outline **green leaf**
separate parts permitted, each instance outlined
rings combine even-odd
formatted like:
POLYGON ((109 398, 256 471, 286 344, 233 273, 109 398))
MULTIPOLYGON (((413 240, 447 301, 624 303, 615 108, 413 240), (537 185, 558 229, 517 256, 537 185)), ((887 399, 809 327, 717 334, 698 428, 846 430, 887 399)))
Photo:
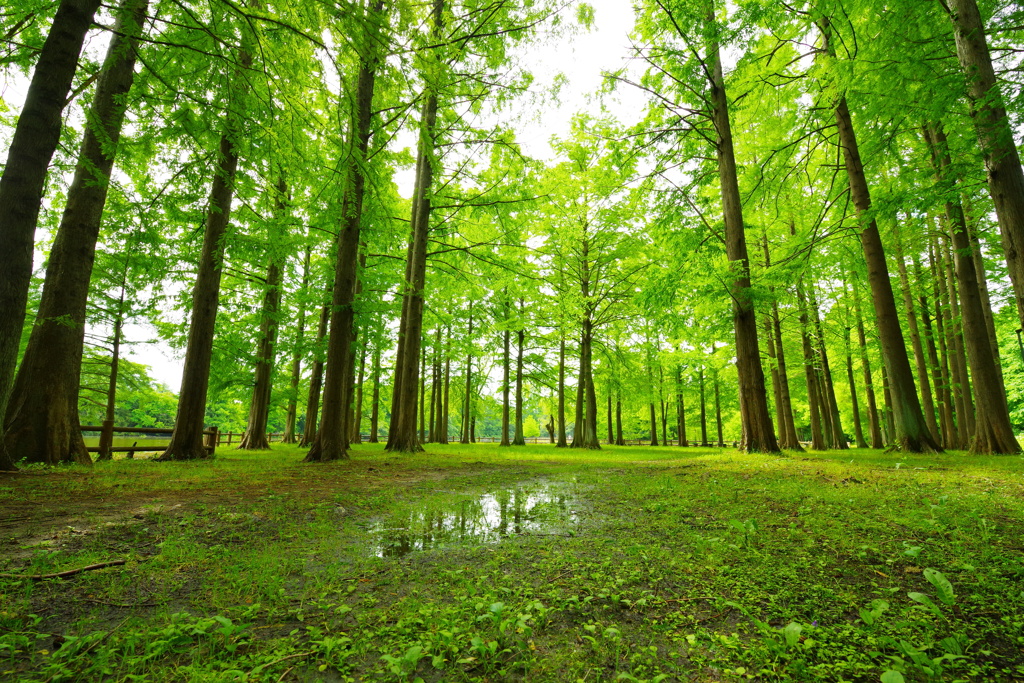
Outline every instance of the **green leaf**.
POLYGON ((904 683, 905 680, 902 674, 898 671, 892 670, 888 670, 881 675, 881 683, 904 683))
POLYGON ((939 599, 946 605, 951 605, 955 603, 955 594, 952 586, 948 579, 940 572, 934 569, 926 568, 923 573, 925 578, 935 587, 938 592, 939 599))

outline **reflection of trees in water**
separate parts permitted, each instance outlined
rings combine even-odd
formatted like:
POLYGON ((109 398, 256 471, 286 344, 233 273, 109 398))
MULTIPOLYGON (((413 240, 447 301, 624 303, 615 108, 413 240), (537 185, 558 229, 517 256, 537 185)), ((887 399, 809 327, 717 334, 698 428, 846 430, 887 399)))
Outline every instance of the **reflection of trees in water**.
POLYGON ((573 521, 568 495, 518 488, 490 493, 473 500, 460 501, 455 510, 437 509, 410 512, 402 528, 381 529, 377 531, 377 554, 383 557, 402 556, 416 550, 427 550, 443 544, 470 540, 493 542, 510 534, 521 534, 536 530, 546 525, 563 525, 573 521))

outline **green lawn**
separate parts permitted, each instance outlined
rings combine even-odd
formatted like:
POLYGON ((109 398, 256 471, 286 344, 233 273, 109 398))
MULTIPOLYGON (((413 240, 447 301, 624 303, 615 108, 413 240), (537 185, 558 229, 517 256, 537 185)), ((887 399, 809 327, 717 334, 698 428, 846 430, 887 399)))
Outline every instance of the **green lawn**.
POLYGON ((1024 681, 1024 457, 897 456, 868 450, 775 457, 706 449, 621 447, 585 453, 549 447, 429 446, 425 454, 397 457, 363 444, 349 461, 327 465, 301 465, 301 450, 279 446, 267 454, 221 449, 215 461, 186 464, 122 461, 54 471, 34 470, 0 477, 0 572, 40 575, 122 558, 128 563, 59 580, 0 579, 0 678, 13 680, 376 681, 777 681, 1024 681))

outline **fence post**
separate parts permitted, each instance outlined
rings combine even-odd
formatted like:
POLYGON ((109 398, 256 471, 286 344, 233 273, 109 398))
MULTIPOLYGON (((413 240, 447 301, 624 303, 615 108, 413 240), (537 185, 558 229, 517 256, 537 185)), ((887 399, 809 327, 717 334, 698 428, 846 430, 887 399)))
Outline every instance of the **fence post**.
POLYGON ((103 420, 102 425, 99 442, 99 459, 109 459, 112 455, 111 451, 113 439, 113 429, 114 425, 113 420, 103 420))
POLYGON ((217 426, 212 426, 204 430, 204 445, 208 451, 208 455, 212 457, 214 454, 219 441, 219 431, 217 426))

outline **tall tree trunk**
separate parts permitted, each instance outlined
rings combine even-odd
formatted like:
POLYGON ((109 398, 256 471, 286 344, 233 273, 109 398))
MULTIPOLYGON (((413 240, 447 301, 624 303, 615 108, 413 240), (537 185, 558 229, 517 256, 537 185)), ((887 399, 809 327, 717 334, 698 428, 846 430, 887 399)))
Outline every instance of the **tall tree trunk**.
MULTIPOLYGON (((751 283, 740 196, 726 94, 719 47, 716 41, 712 41, 707 49, 711 66, 710 76, 712 115, 717 134, 716 146, 725 230, 726 251, 734 274, 730 287, 732 297, 736 361, 739 380, 740 411, 744 438, 742 448, 749 452, 779 452, 779 448, 768 407, 765 383, 758 342, 756 315, 750 296, 751 283)), ((708 27, 714 26, 715 20, 712 12, 707 18, 708 27)))
POLYGON ((499 446, 510 446, 510 440, 509 436, 510 428, 509 419, 510 407, 509 403, 510 387, 510 330, 505 330, 502 334, 503 352, 502 371, 503 369, 502 390, 502 406, 501 439, 499 446))
POLYGON ((713 374, 715 403, 717 435, 719 447, 724 447, 725 445, 723 437, 723 426, 721 408, 720 385, 717 369, 713 374))
POLYGON ((814 324, 818 347, 818 352, 821 362, 821 376, 824 389, 823 402, 829 413, 830 418, 828 422, 831 430, 831 438, 833 447, 841 450, 849 448, 848 443, 842 428, 839 410, 822 326, 817 300, 812 290, 810 297, 811 309, 814 316, 814 324))
POLYGON ((610 387, 607 399, 607 426, 608 434, 607 443, 610 445, 614 444, 613 415, 613 400, 611 388, 610 387))
POLYGON ((975 430, 974 401, 964 342, 960 301, 960 295, 953 269, 953 257, 948 239, 944 236, 941 241, 943 248, 943 263, 945 268, 951 319, 951 327, 954 344, 955 356, 961 383, 960 388, 964 404, 963 421, 966 427, 965 446, 969 444, 970 439, 975 430))
POLYGON ((208 204, 203 244, 192 299, 192 310, 175 426, 168 447, 157 460, 163 461, 200 459, 208 457, 204 442, 204 421, 224 255, 226 236, 234 193, 234 181, 239 159, 235 138, 241 134, 240 105, 238 101, 244 88, 242 73, 251 67, 252 56, 242 49, 239 59, 239 70, 233 76, 229 87, 232 91, 225 121, 225 129, 220 138, 218 157, 208 204))
MULTIPOLYGON (((974 395, 977 410, 971 452, 977 454, 1016 454, 1021 452, 1010 421, 1005 394, 997 368, 997 361, 992 352, 992 345, 984 312, 985 305, 977 271, 974 248, 968 230, 962 206, 958 201, 947 199, 945 209, 953 243, 956 275, 963 304, 961 308, 965 343, 975 390, 974 395)), ((940 125, 933 124, 928 132, 934 162, 940 178, 955 183, 955 179, 948 177, 951 164, 945 135, 940 125)))
POLYGON ((558 383, 557 414, 557 425, 558 439, 556 447, 567 447, 565 419, 565 341, 564 336, 560 336, 559 351, 558 383))
POLYGON ((982 256, 982 248, 978 233, 979 227, 977 221, 970 218, 971 211, 969 202, 965 198, 964 205, 964 210, 968 225, 978 283, 988 334, 992 349, 992 356, 995 361, 1002 393, 1006 394, 1001 363, 997 334, 995 328, 994 319, 987 281, 986 271, 982 256))
POLYGON ((968 88, 973 107, 973 120, 986 167, 988 186, 996 211, 1009 275, 1013 286, 1020 326, 1024 328, 1024 172, 996 77, 979 9, 976 0, 949 0, 949 9, 955 32, 955 42, 960 63, 968 82, 968 88))
POLYGON ((419 377, 419 390, 418 394, 419 402, 419 427, 418 444, 420 449, 422 449, 422 444, 426 442, 426 436, 427 424, 425 420, 424 403, 426 395, 425 383, 426 381, 426 346, 421 344, 421 357, 419 366, 422 370, 419 377))
POLYGON ((361 237, 361 221, 367 171, 367 156, 373 121, 373 102, 376 72, 379 60, 379 30, 384 20, 381 15, 384 0, 375 0, 368 10, 366 33, 359 42, 360 60, 352 120, 350 126, 349 154, 346 165, 347 186, 342 207, 342 225, 337 238, 329 332, 320 425, 316 439, 305 458, 305 462, 326 462, 348 458, 347 416, 349 405, 348 386, 353 376, 353 343, 355 339, 355 305, 361 237))
POLYGON ((894 413, 892 398, 891 385, 888 378, 888 374, 884 363, 881 368, 884 403, 885 407, 884 414, 884 425, 887 442, 891 443, 894 439, 895 434, 894 413))
POLYGON ((289 384, 289 396, 287 405, 285 430, 282 439, 282 444, 296 444, 296 432, 298 397, 298 390, 301 377, 302 358, 304 351, 306 316, 306 304, 305 297, 307 293, 309 276, 311 253, 311 248, 307 246, 303 262, 302 278, 299 293, 299 306, 295 340, 295 345, 293 351, 289 384))
MULTIPOLYGON (((448 344, 445 353, 445 364, 442 400, 439 422, 439 443, 444 444, 449 444, 448 434, 449 420, 449 399, 451 368, 451 363, 450 344, 448 344)), ((449 328, 448 333, 450 339, 451 330, 449 328)))
POLYGON ((939 418, 939 434, 942 444, 946 447, 950 447, 953 442, 953 415, 947 381, 944 376, 940 363, 935 340, 936 336, 931 325, 931 316, 928 304, 927 287, 923 275, 919 259, 915 253, 913 260, 915 271, 915 277, 918 287, 918 301, 921 313, 921 319, 925 334, 925 344, 938 406, 939 418))
MULTIPOLYGON (((418 145, 416 179, 412 202, 411 229, 406 283, 403 295, 403 315, 399 333, 404 342, 400 347, 396 362, 396 383, 392 411, 392 430, 387 447, 388 451, 410 453, 423 450, 414 428, 416 424, 415 413, 417 394, 416 378, 420 372, 417 366, 422 332, 427 245, 430 227, 431 199, 434 174, 434 157, 438 103, 437 93, 428 87, 424 100, 418 145)), ((444 0, 432 0, 432 40, 439 43, 443 30, 444 0)))
POLYGON ((441 344, 441 328, 439 324, 436 329, 433 358, 431 365, 431 389, 427 425, 427 443, 437 442, 438 427, 437 422, 440 411, 439 405, 441 398, 440 386, 441 378, 440 364, 441 344))
POLYGON ((324 362, 322 354, 324 349, 330 316, 330 304, 325 304, 321 311, 308 392, 303 434, 300 443, 300 447, 310 447, 315 442, 317 433, 317 417, 319 411, 323 377, 324 362))
POLYGON ((472 367, 473 333, 472 300, 469 306, 469 317, 467 337, 468 348, 466 366, 465 393, 464 400, 462 426, 462 436, 460 440, 462 444, 470 444, 470 423, 472 387, 472 367))
POLYGON ((938 452, 942 450, 930 434, 919 402, 900 324, 881 239, 871 208, 871 199, 850 114, 845 97, 840 97, 835 104, 835 115, 852 198, 861 222, 861 244, 865 259, 875 312, 878 336, 894 402, 894 432, 891 447, 907 452, 938 452))
POLYGON ((897 251, 896 257, 908 326, 917 373, 917 381, 920 392, 923 412, 929 430, 935 440, 939 441, 940 434, 936 420, 936 413, 930 384, 926 358, 920 335, 916 311, 910 286, 899 228, 899 221, 897 217, 894 227, 897 251))
POLYGON ((281 276, 282 264, 272 261, 268 267, 257 347, 255 376, 246 431, 237 448, 245 450, 266 450, 270 448, 267 433, 271 394, 273 381, 274 353, 279 324, 279 314, 281 298, 281 276))
POLYGON ((811 450, 827 450, 827 445, 823 429, 823 416, 824 408, 818 378, 818 371, 815 365, 815 356, 809 333, 809 320, 806 301, 803 291, 802 283, 798 282, 797 287, 797 292, 799 307, 799 319, 801 327, 801 333, 810 419, 811 435, 811 450))
MULTIPOLYGON (((92 464, 79 427, 78 404, 88 291, 107 192, 125 112, 125 99, 133 82, 139 31, 148 5, 147 0, 121 0, 114 31, 87 116, 87 123, 65 209, 49 257, 39 310, 7 404, 2 450, 13 460, 54 464, 65 462, 92 464)), ((32 239, 39 206, 14 204, 33 201, 35 174, 28 159, 18 159, 15 153, 28 151, 20 135, 25 116, 48 116, 37 97, 57 96, 57 91, 39 93, 34 77, 0 185, 0 204, 8 214, 0 223, 0 244, 5 244, 20 231, 26 237, 31 268, 32 239), (20 188, 6 186, 10 182, 27 184, 20 188)), ((0 301, 5 304, 0 322, 0 409, 6 397, 4 361, 7 318, 17 318, 18 328, 13 349, 17 352, 25 306, 7 308, 10 299, 2 294, 9 282, 21 269, 19 252, 4 250, 4 274, 0 274, 0 301)), ((73 75, 81 40, 75 38, 84 14, 95 12, 95 3, 77 3, 75 18, 67 17, 66 1, 60 6, 51 31, 68 31, 64 66, 73 75), (74 28, 62 24, 73 20, 74 28)), ((42 137, 60 132, 60 108, 56 108, 57 120, 29 122, 42 137)), ((48 47, 56 48, 48 38, 35 73, 44 67, 57 68, 53 54, 45 54, 48 47)), ((47 166, 44 162, 38 178, 40 191, 47 166)))
POLYGON ((649 402, 650 416, 650 446, 659 446, 656 414, 656 410, 654 402, 649 402))
POLYGON ((371 411, 369 443, 378 443, 380 392, 380 373, 381 369, 379 341, 373 350, 372 363, 373 387, 371 411))
POLYGON ((701 443, 701 447, 708 447, 707 432, 706 398, 705 391, 705 379, 703 366, 699 370, 699 384, 700 406, 701 443))
MULTIPOLYGON (((41 205, 47 169, 58 144, 62 126, 62 117, 85 37, 100 4, 98 0, 61 0, 36 64, 23 107, 15 128, 0 181, 0 249, 5 265, 0 270, 0 361, 0 416, 5 416, 12 388, 24 323, 31 280, 35 230, 41 205)), ((14 469, 14 459, 0 445, 0 469, 14 469)))
MULTIPOLYGON (((127 262, 121 286, 121 291, 115 314, 112 345, 111 366, 108 382, 104 421, 106 426, 113 426, 115 415, 120 358, 120 349, 123 331, 125 290, 127 277, 127 262)), ((100 439, 98 460, 112 460, 112 432, 106 432, 100 439)))
POLYGON ((676 385, 677 407, 677 427, 678 445, 684 447, 689 446, 686 431, 684 392, 681 377, 681 369, 678 365, 676 368, 676 385))
POLYGON ((516 380, 515 434, 511 445, 525 445, 525 436, 523 432, 523 357, 525 341, 525 331, 521 329, 517 332, 516 380))
POLYGON ((615 417, 616 423, 616 434, 615 445, 625 445, 625 441, 623 437, 622 422, 622 414, 621 395, 617 393, 616 402, 616 413, 615 417))
POLYGON ((856 275, 854 272, 851 277, 857 327, 858 343, 864 380, 868 414, 871 448, 878 449, 884 448, 884 441, 882 437, 880 422, 877 406, 866 342, 866 337, 856 275))
POLYGON ((350 441, 358 444, 362 443, 361 430, 363 411, 363 389, 365 373, 366 347, 362 346, 359 353, 360 357, 358 376, 355 387, 354 398, 354 418, 352 422, 351 437, 350 441))
POLYGON ((785 433, 779 446, 785 449, 800 452, 804 450, 799 441, 799 437, 796 430, 793 412, 791 393, 782 334, 781 323, 777 301, 773 301, 773 307, 771 316, 774 332, 776 356, 779 370, 784 422, 779 428, 780 433, 785 433))
POLYGON ((961 373, 961 364, 958 357, 956 334, 951 306, 947 267, 943 246, 936 240, 933 240, 933 272, 937 289, 936 298, 938 308, 941 313, 941 328, 944 332, 943 349, 944 364, 948 366, 949 387, 955 419, 953 444, 956 449, 965 449, 969 447, 970 432, 967 427, 966 411, 963 392, 964 378, 961 373))
MULTIPOLYGON (((600 449, 597 427, 597 408, 596 393, 593 380, 592 359, 593 337, 592 321, 588 314, 583 320, 580 347, 580 365, 576 421, 577 427, 570 448, 600 449)), ((583 294, 585 301, 589 295, 585 283, 583 294)))
POLYGON ((867 448, 868 446, 864 436, 859 404, 857 393, 853 363, 849 337, 851 331, 848 327, 845 341, 847 377, 850 393, 851 402, 855 433, 856 448, 867 448))
POLYGON ((945 298, 942 272, 936 252, 934 241, 929 246, 929 263, 932 275, 933 297, 935 304, 935 320, 936 338, 938 339, 939 367, 948 410, 946 445, 951 448, 959 448, 963 447, 959 442, 957 423, 962 418, 957 412, 955 384, 949 350, 947 343, 948 338, 947 331, 948 308, 944 303, 945 298))

